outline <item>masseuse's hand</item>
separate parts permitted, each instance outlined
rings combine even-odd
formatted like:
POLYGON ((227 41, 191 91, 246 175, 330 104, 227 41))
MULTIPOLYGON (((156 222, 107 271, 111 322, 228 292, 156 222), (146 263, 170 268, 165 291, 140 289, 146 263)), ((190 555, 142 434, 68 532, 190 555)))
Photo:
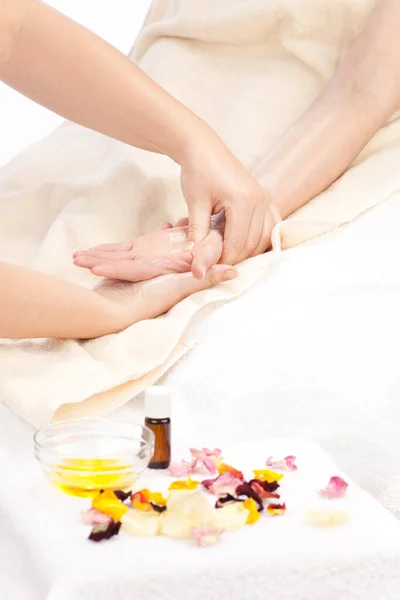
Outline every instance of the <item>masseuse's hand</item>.
MULTIPOLYGON (((264 252, 270 244, 271 222, 272 218, 268 196, 264 190, 220 140, 216 137, 210 135, 205 144, 200 144, 181 162, 182 172, 181 182, 189 213, 189 242, 196 246, 208 235, 211 215, 224 210, 226 221, 223 250, 221 264, 235 264, 247 258, 264 252)), ((203 264, 201 269, 195 269, 192 273, 197 277, 205 277, 206 270, 211 265, 203 264)))

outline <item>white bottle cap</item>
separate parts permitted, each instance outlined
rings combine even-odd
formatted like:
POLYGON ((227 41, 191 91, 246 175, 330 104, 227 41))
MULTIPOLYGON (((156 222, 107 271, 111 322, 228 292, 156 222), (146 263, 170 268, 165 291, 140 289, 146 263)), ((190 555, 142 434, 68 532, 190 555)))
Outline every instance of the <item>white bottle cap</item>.
POLYGON ((153 386, 146 389, 145 396, 145 416, 152 419, 162 419, 169 418, 171 414, 171 407, 173 392, 171 388, 167 386, 163 386, 153 386))

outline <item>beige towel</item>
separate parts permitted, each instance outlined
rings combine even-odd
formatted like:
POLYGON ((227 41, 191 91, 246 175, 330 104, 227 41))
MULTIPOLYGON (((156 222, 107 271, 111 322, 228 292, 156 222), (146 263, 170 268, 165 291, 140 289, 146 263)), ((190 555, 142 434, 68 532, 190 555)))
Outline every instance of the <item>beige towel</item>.
MULTIPOLYGON (((155 0, 131 56, 145 71, 211 124, 248 168, 253 168, 276 139, 304 111, 333 72, 363 26, 375 2, 371 0, 166 0, 155 0)), ((0 257, 91 287, 95 278, 71 264, 71 251, 93 244, 130 239, 159 225, 163 221, 185 216, 186 208, 179 186, 179 169, 169 159, 137 150, 74 125, 67 124, 0 170, 0 257)), ((21 416, 38 427, 54 418, 106 414, 144 389, 167 371, 193 345, 193 324, 204 312, 204 306, 234 298, 265 274, 275 254, 270 253, 241 264, 238 280, 195 294, 158 319, 137 323, 122 333, 87 342, 41 340, 0 343, 0 398, 21 416)), ((376 135, 353 166, 337 183, 276 230, 275 237, 285 249, 347 223, 384 200, 400 187, 400 124, 397 117, 376 135)))

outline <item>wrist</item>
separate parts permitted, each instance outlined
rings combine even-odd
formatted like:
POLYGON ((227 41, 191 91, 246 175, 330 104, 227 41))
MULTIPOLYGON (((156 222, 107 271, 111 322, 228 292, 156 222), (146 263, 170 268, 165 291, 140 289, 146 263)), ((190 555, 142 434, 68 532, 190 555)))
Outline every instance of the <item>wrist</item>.
POLYGON ((168 154, 174 161, 182 167, 189 164, 193 164, 197 157, 203 154, 209 154, 212 146, 218 138, 217 134, 203 121, 191 112, 187 121, 180 122, 175 128, 180 134, 171 142, 168 154))

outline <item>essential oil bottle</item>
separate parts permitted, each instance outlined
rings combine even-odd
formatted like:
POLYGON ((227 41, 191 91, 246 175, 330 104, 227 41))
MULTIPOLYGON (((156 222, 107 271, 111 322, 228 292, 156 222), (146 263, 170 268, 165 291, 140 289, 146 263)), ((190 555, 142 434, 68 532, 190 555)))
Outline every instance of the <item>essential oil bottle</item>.
POLYGON ((145 393, 145 425, 152 430, 155 436, 155 447, 154 454, 148 466, 150 469, 167 469, 171 461, 171 414, 172 392, 171 388, 164 386, 154 386, 148 388, 145 393))

